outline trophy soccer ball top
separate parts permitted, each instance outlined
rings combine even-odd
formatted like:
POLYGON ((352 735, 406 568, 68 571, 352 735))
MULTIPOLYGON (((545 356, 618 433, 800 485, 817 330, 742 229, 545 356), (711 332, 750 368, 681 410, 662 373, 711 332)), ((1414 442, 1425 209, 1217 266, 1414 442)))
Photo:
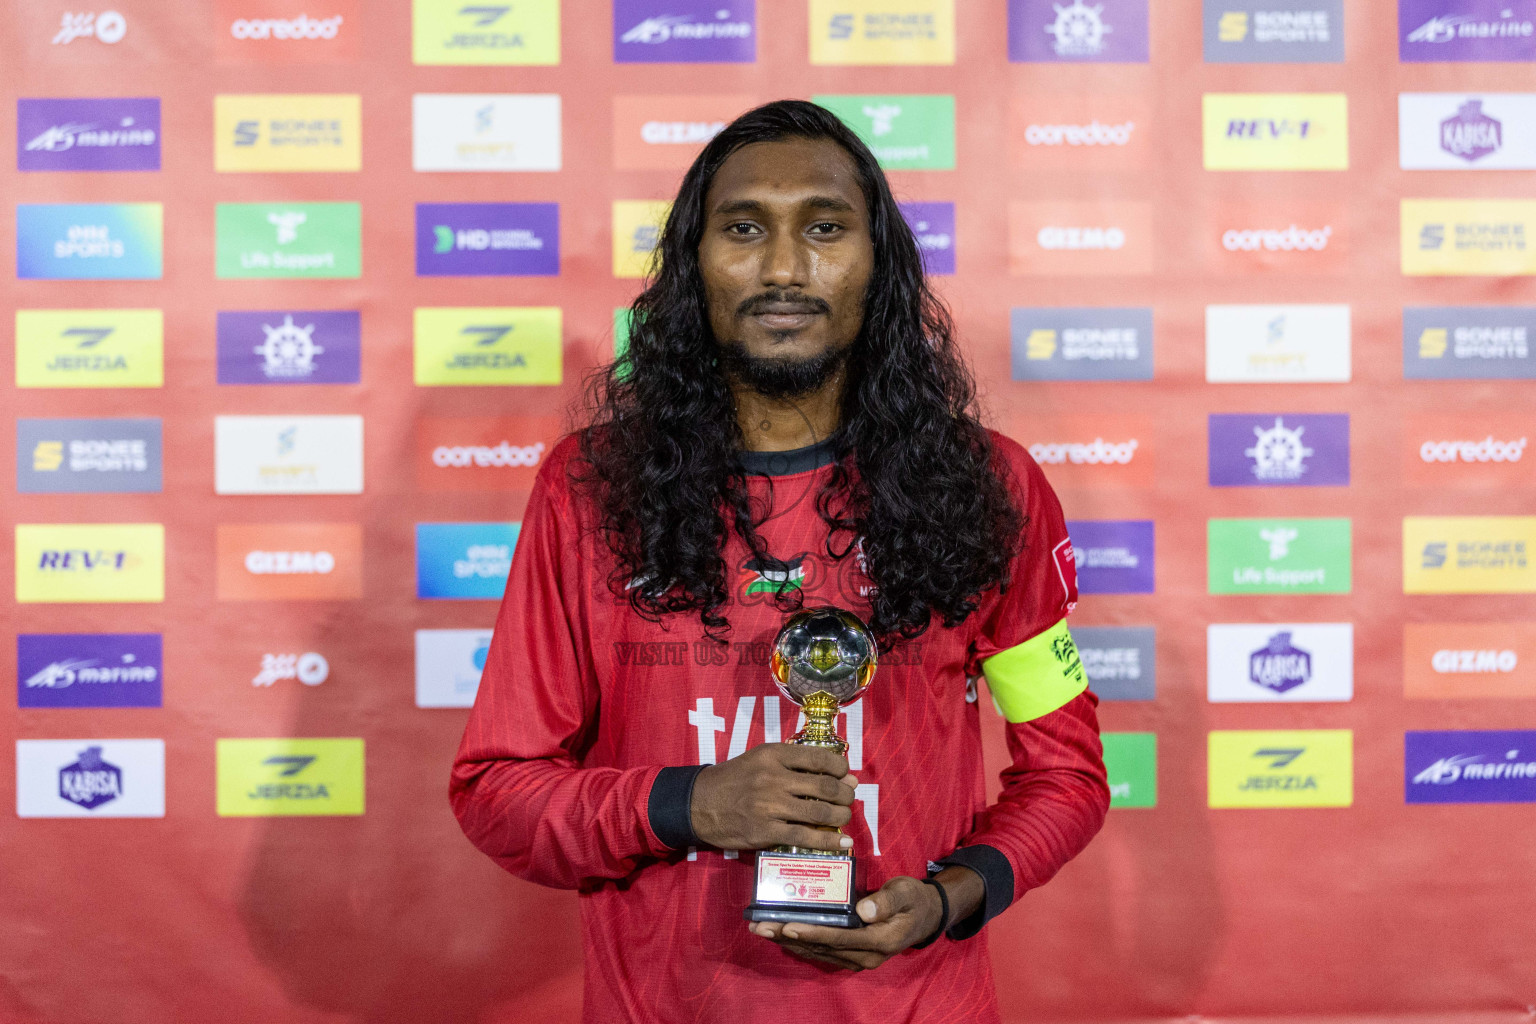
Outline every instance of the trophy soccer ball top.
MULTIPOLYGON (((806 713, 806 727, 788 741, 846 752, 848 743, 836 734, 837 710, 860 699, 869 684, 876 668, 877 650, 874 637, 859 617, 841 608, 824 607, 796 612, 781 628, 773 646, 771 670, 779 689, 806 713)), ((781 846, 758 853, 756 897, 743 913, 748 920, 810 923, 853 928, 861 923, 853 910, 857 866, 853 855, 789 846, 781 846)), ((840 833, 841 829, 825 826, 826 830, 840 833)))

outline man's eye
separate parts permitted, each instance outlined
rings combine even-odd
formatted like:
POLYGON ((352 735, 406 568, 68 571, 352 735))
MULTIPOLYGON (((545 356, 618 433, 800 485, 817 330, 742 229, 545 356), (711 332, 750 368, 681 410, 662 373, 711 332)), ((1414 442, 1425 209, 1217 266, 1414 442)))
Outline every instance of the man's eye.
POLYGON ((828 234, 841 230, 841 225, 831 222, 822 222, 811 226, 810 230, 814 233, 828 234))
POLYGON ((750 234, 757 230, 757 226, 749 222, 738 222, 727 226, 726 230, 728 233, 743 234, 750 234))

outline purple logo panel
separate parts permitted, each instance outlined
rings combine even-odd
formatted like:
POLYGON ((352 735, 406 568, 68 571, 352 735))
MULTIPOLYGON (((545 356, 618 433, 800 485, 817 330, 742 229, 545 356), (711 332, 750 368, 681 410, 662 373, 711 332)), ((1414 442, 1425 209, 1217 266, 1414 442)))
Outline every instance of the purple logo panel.
POLYGON ((1398 20, 1400 60, 1404 62, 1465 62, 1536 61, 1536 0, 1399 0, 1398 20))
POLYGON ((23 634, 18 637, 17 660, 18 707, 27 708, 161 707, 162 703, 162 639, 160 634, 23 634))
POLYGON ((17 166, 20 171, 159 171, 161 166, 160 104, 158 98, 95 99, 17 99, 17 166))
POLYGON ((1154 548, 1154 523, 1149 520, 1079 520, 1066 523, 1075 554, 1080 594, 1153 593, 1155 585, 1154 548))
POLYGON ((752 62, 756 59, 755 0, 615 0, 613 5, 614 59, 617 63, 752 62))
POLYGON ((355 311, 282 311, 222 312, 217 313, 218 384, 346 384, 360 381, 360 314, 355 311))
POLYGON ((1347 486, 1350 481, 1349 415, 1345 414, 1210 414, 1208 433, 1209 482, 1211 486, 1347 486))
POLYGON ((1148 0, 1010 0, 1008 10, 1009 32, 1009 59, 1013 62, 1076 62, 1143 63, 1149 61, 1148 0))
POLYGON ((909 202, 899 204, 903 217, 912 231, 920 249, 926 272, 931 275, 953 275, 956 271, 955 236, 955 204, 950 202, 909 202))
POLYGON ((1405 795, 1407 803, 1513 803, 1536 802, 1536 731, 1463 731, 1407 732, 1405 738, 1405 795))
POLYGON ((418 276, 551 276, 559 274, 559 208, 557 203, 418 203, 416 207, 416 263, 418 276))

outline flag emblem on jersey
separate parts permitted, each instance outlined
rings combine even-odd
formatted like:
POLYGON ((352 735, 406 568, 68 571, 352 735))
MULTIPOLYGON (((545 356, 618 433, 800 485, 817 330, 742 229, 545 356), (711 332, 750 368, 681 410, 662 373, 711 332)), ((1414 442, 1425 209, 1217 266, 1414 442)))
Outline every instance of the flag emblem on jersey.
POLYGON ((748 558, 742 565, 743 587, 743 598, 750 598, 759 594, 778 595, 803 588, 807 580, 807 553, 802 553, 789 560, 780 560, 770 556, 748 558))

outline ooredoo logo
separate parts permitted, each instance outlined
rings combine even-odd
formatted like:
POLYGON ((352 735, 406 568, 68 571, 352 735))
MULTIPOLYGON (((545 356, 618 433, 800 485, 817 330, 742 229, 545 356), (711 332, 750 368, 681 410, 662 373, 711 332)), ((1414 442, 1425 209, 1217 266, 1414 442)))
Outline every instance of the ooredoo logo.
POLYGON ((362 598, 362 529, 358 523, 295 523, 291 524, 221 524, 217 530, 217 593, 219 600, 349 600, 362 598))
POLYGON ((1085 95, 1081 94, 1043 95, 1014 98, 1010 113, 1010 153, 1013 164, 1021 167, 1096 170, 1124 170, 1146 166, 1150 148, 1151 103, 1144 97, 1126 94, 1085 95))
POLYGON ((1055 487, 1068 489, 1085 488, 1150 486, 1154 468, 1151 421, 1143 417, 1073 415, 1046 418, 1019 415, 1009 433, 1021 441, 1055 487))
POLYGON ((1404 426, 1402 459, 1404 478, 1409 484, 1426 487, 1450 486, 1500 488, 1536 486, 1536 456, 1527 453, 1529 439, 1536 427, 1536 418, 1522 413, 1489 412, 1456 416, 1419 415, 1409 417, 1404 426))
POLYGON ((356 59, 360 54, 361 0, 324 0, 319 4, 310 4, 300 0, 221 0, 219 7, 219 31, 216 36, 216 49, 219 60, 237 62, 318 62, 356 59))
POLYGON ((1347 263, 1348 249, 1347 213, 1339 204, 1264 201, 1219 204, 1212 208, 1207 232, 1209 260, 1216 269, 1237 273, 1286 273, 1329 272, 1342 268, 1347 263))
POLYGON ((560 436, 560 420, 555 417, 487 417, 479 418, 428 418, 418 423, 416 464, 418 485, 423 492, 531 490, 540 467, 560 436))

